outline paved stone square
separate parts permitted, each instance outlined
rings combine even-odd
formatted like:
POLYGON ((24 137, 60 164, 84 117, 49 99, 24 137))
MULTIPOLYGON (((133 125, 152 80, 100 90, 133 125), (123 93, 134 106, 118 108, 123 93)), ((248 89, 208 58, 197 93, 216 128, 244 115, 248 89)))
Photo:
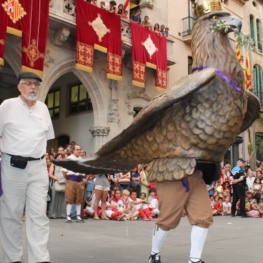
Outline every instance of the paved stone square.
MULTIPOLYGON (((125 221, 119 222, 110 220, 106 221, 102 220, 98 221, 91 219, 85 220, 85 223, 77 223, 67 224, 63 219, 52 219, 50 222, 50 236, 49 249, 51 256, 52 263, 147 263, 151 245, 151 234, 154 226, 154 222, 140 221, 125 221)), ((214 217, 214 224, 210 229, 202 259, 207 263, 262 263, 263 219, 259 219, 222 216, 220 217, 214 217)), ((170 231, 162 250, 162 263, 187 263, 190 245, 190 232, 191 228, 186 217, 181 220, 180 226, 175 230, 170 231)), ((27 263, 27 253, 25 248, 24 254, 23 263, 27 263)), ((0 262, 4 262, 1 249, 0 250, 0 262)), ((25 232, 24 234, 24 248, 25 246, 25 232)))

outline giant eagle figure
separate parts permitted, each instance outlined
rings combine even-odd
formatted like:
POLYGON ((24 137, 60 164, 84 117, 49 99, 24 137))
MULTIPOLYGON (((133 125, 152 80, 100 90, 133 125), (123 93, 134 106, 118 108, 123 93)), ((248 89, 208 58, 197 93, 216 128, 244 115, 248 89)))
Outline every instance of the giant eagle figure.
POLYGON ((57 164, 71 170, 88 174, 107 173, 130 170, 139 163, 149 163, 149 180, 155 180, 159 182, 180 180, 192 174, 198 165, 201 170, 208 170, 204 167, 208 168, 211 177, 213 164, 218 168, 226 152, 239 134, 246 130, 255 120, 259 116, 260 108, 259 100, 255 95, 244 88, 244 77, 243 70, 236 58, 234 51, 230 44, 227 33, 241 30, 241 21, 226 12, 212 12, 197 19, 192 32, 193 73, 181 79, 168 90, 154 98, 134 119, 130 126, 102 147, 93 157, 79 161, 66 160, 54 162, 57 164), (219 22, 229 25, 229 29, 218 32, 210 32, 208 27, 219 22))

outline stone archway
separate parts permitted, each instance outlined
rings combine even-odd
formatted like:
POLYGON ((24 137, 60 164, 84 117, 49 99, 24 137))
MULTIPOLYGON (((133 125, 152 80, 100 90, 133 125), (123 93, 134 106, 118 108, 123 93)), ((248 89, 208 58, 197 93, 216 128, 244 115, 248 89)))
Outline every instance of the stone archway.
POLYGON ((94 125, 104 125, 104 123, 97 123, 101 120, 105 118, 105 112, 107 109, 107 101, 105 100, 105 96, 103 97, 98 86, 98 84, 94 75, 75 69, 75 60, 69 59, 60 62, 50 69, 45 72, 42 84, 42 88, 39 95, 39 100, 44 101, 47 95, 49 90, 57 79, 69 72, 73 73, 82 83, 85 87, 90 96, 93 107, 94 115, 94 125))

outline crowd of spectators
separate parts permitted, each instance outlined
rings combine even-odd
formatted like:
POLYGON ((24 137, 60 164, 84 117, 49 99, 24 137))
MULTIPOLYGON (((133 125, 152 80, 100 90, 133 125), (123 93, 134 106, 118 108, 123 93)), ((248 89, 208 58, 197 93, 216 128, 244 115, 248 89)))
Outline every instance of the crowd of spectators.
MULTIPOLYGON (((141 219, 145 221, 153 220, 159 215, 158 204, 158 198, 154 182, 148 182, 146 174, 146 165, 140 164, 131 171, 126 171, 119 173, 112 174, 88 175, 83 175, 83 184, 85 184, 85 191, 83 197, 82 212, 82 217, 86 218, 91 217, 95 220, 107 220, 109 219, 122 221, 125 220, 134 220, 141 219)), ((50 185, 47 197, 48 205, 48 209, 47 213, 48 217, 53 219, 58 218, 68 218, 67 205, 65 199, 65 189, 56 189, 55 184, 67 184, 67 179, 63 173, 63 168, 53 164, 51 160, 58 159, 67 159, 72 153, 72 147, 77 144, 74 141, 65 147, 58 147, 57 152, 52 147, 46 154, 46 162, 50 185)), ((70 218, 76 218, 76 209, 73 204, 70 214, 70 218)), ((85 158, 86 154, 85 150, 81 148, 80 153, 80 157, 85 158)), ((66 222, 72 222, 67 219, 66 222)))
MULTIPOLYGON (((233 193, 232 188, 232 184, 233 178, 231 172, 231 168, 230 164, 226 164, 221 170, 221 175, 218 181, 214 182, 207 186, 208 194, 211 200, 211 207, 213 215, 223 215, 221 216, 231 215, 232 195, 233 193)), ((244 185, 246 191, 245 208, 247 216, 250 217, 257 218, 262 217, 263 211, 263 173, 263 161, 258 169, 254 170, 248 165, 245 166, 246 185, 244 185)), ((239 215, 240 205, 239 201, 236 206, 236 214, 231 216, 239 215)))
MULTIPOLYGON (((85 193, 83 196, 83 217, 92 217, 96 220, 104 219, 121 220, 130 220, 141 219, 147 221, 152 220, 159 215, 158 204, 158 198, 156 190, 156 186, 154 182, 148 182, 146 174, 146 165, 140 164, 131 171, 124 171, 120 173, 96 175, 87 175, 83 176, 83 182, 85 185, 85 193)), ((63 175, 61 167, 55 166, 52 162, 53 159, 64 159, 72 154, 72 146, 76 144, 74 141, 64 148, 60 147, 55 151, 52 147, 46 154, 46 161, 48 173, 50 181, 50 188, 47 199, 48 201, 48 209, 47 213, 50 218, 66 218, 66 204, 64 191, 57 191, 54 186, 55 182, 66 184, 66 179, 63 175)), ((212 215, 217 216, 226 216, 231 215, 232 195, 233 194, 232 185, 233 178, 231 172, 231 168, 230 164, 226 164, 221 170, 221 176, 217 181, 207 185, 207 189, 211 202, 212 215)), ((247 216, 257 218, 262 217, 263 211, 263 161, 259 167, 254 172, 249 165, 245 166, 246 184, 246 194, 245 207, 247 216)), ((81 158, 85 158, 86 154, 85 150, 81 148, 80 153, 81 158)), ((239 215, 240 204, 237 202, 235 215, 239 215)), ((71 213, 72 217, 76 216, 76 212, 73 205, 71 213)))
POLYGON ((164 25, 160 25, 156 22, 153 27, 149 20, 149 16, 147 15, 144 16, 144 20, 142 22, 141 15, 141 10, 139 9, 133 10, 129 18, 129 13, 127 9, 124 9, 124 5, 122 4, 117 5, 116 1, 113 0, 108 3, 104 1, 100 1, 99 5, 98 6, 97 0, 85 0, 88 2, 99 7, 108 11, 119 15, 123 18, 128 20, 129 19, 149 29, 154 31, 158 34, 167 37, 169 36, 169 28, 164 25))

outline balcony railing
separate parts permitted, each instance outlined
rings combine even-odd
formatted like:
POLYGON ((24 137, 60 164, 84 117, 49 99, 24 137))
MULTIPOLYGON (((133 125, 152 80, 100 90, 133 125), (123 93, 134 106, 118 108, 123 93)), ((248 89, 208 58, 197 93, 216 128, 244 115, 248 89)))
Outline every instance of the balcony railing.
POLYGON ((193 26, 196 19, 193 17, 189 16, 187 17, 186 17, 182 19, 183 23, 183 26, 182 37, 190 36, 192 32, 193 26))
MULTIPOLYGON (((63 27, 68 26, 71 30, 70 34, 71 33, 74 37, 75 33, 71 31, 75 31, 76 20, 75 13, 76 8, 75 4, 75 0, 50 0, 50 19, 54 21, 55 21, 55 23, 51 23, 49 24, 54 25, 54 30, 57 31, 60 23, 62 28, 63 27)), ((124 50, 126 48, 130 49, 132 45, 131 38, 131 32, 129 20, 124 20, 126 19, 121 18, 121 32, 124 50)), ((176 63, 175 62, 173 55, 173 45, 174 41, 171 39, 167 38, 167 53, 168 65, 172 65, 176 63)))

